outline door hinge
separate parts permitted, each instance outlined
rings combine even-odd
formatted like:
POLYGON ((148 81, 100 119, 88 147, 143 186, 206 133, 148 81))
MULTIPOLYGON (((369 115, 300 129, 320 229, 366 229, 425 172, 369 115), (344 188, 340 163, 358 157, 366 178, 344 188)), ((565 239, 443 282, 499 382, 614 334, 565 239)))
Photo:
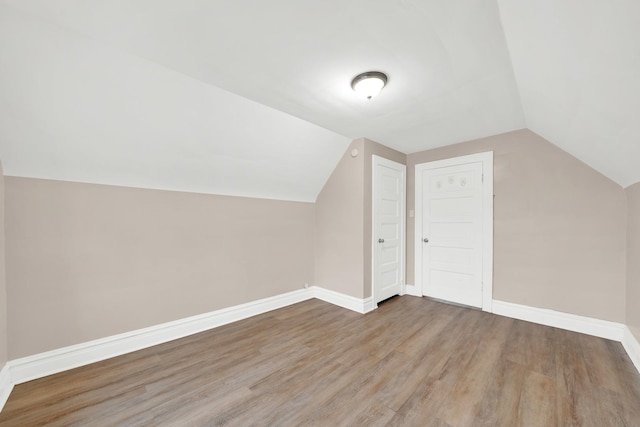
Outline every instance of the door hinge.
POLYGON ((481 176, 481 182, 484 182, 484 172, 481 176))

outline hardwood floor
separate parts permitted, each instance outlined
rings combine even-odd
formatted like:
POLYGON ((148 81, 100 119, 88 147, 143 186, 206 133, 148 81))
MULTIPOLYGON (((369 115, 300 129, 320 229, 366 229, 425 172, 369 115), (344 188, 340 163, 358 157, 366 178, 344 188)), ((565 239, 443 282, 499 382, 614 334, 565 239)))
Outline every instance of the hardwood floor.
POLYGON ((0 426, 182 426, 221 425, 307 426, 312 425, 347 426, 640 426, 640 376, 619 343, 414 297, 395 297, 363 316, 315 299, 172 342, 16 386, 0 416, 0 426))

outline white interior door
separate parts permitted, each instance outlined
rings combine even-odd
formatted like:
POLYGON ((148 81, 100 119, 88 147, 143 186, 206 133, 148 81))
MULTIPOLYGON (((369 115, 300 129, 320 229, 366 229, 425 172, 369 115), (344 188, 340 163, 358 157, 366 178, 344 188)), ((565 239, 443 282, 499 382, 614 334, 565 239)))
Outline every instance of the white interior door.
POLYGON ((483 286, 486 278, 485 269, 491 270, 491 264, 486 266, 488 254, 484 253, 486 247, 490 247, 484 240, 493 238, 486 233, 486 228, 492 228, 492 208, 490 213, 485 209, 488 202, 492 205, 492 194, 486 198, 487 189, 483 180, 484 164, 482 160, 472 161, 467 155, 456 163, 455 159, 445 162, 435 162, 416 166, 416 188, 420 188, 420 194, 416 193, 416 204, 420 203, 420 215, 416 217, 416 242, 417 267, 421 270, 419 276, 423 295, 489 310, 485 303, 490 304, 491 296, 485 297, 483 286))
POLYGON ((404 276, 405 222, 406 166, 377 156, 373 156, 373 195, 372 206, 373 210, 372 251, 372 291, 375 304, 394 295, 403 294, 404 276))

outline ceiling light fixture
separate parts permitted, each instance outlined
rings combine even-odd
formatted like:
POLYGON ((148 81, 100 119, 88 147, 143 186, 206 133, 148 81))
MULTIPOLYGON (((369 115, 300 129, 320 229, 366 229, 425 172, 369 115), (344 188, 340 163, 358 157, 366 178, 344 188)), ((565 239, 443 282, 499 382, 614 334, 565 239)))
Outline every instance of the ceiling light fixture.
POLYGON ((364 99, 370 99, 379 93, 386 84, 388 79, 386 74, 376 71, 369 71, 360 74, 353 78, 351 85, 352 89, 356 92, 357 95, 364 99))

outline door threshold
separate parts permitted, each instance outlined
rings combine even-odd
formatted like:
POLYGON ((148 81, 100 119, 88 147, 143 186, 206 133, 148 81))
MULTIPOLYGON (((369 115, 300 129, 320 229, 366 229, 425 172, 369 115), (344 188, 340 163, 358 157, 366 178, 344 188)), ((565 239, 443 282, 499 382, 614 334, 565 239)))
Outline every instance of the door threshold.
POLYGON ((480 311, 482 311, 482 309, 478 307, 472 306, 467 305, 451 301, 436 298, 427 296, 422 296, 432 301, 433 301, 450 305, 459 307, 464 308, 480 311))

